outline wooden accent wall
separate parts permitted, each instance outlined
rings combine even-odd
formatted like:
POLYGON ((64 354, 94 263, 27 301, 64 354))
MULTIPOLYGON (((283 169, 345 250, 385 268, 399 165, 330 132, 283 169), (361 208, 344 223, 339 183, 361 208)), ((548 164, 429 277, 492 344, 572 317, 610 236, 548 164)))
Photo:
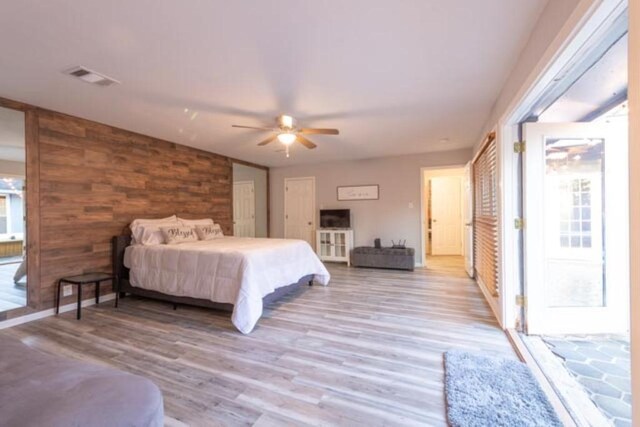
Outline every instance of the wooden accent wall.
MULTIPOLYGON (((59 277, 93 271, 111 271, 111 237, 122 232, 134 218, 163 217, 174 214, 187 218, 211 217, 222 226, 225 234, 232 234, 232 159, 222 156, 58 113, 0 99, 0 106, 21 109, 27 113, 27 167, 28 267, 29 307, 0 315, 0 320, 53 307, 55 300, 55 284, 59 277)), ((75 301, 75 295, 62 300, 62 305, 75 301)), ((110 284, 104 284, 103 293, 110 292, 110 284)))

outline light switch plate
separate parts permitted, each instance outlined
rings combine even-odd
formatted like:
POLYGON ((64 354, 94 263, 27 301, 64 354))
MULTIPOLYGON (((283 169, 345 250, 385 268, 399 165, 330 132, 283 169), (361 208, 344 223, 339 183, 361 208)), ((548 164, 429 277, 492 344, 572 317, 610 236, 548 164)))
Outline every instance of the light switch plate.
POLYGON ((73 291, 72 290, 72 285, 67 285, 63 286, 63 295, 64 297, 72 295, 73 291))

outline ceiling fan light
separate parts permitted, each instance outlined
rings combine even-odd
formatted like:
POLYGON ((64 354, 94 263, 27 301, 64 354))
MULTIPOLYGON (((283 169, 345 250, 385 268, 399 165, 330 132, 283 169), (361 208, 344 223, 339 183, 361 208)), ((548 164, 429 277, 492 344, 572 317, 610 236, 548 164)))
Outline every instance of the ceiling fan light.
POLYGON ((293 117, 286 115, 281 115, 279 118, 280 126, 284 128, 290 129, 293 128, 293 117))
POLYGON ((296 139, 296 135, 293 133, 284 132, 286 133, 280 133, 277 138, 283 144, 287 146, 292 144, 296 139))

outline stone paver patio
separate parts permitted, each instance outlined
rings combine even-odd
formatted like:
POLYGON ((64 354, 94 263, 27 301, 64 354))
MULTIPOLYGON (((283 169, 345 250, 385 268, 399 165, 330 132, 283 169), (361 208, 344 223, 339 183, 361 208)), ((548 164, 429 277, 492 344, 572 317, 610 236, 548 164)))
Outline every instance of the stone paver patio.
POLYGON ((607 335, 591 335, 587 336, 547 336, 541 338, 553 353, 562 359, 565 367, 585 389, 594 403, 607 418, 616 426, 631 426, 630 350, 628 337, 607 335))

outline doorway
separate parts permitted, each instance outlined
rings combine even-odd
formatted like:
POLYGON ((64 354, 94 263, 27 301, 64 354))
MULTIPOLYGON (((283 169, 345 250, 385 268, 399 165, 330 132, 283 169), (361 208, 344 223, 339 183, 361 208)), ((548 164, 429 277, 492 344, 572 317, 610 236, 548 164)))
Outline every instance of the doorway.
POLYGON ((21 308, 27 305, 26 229, 25 218, 25 176, 26 172, 25 151, 25 112, 4 108, 0 108, 0 312, 21 308))
POLYGON ((629 224, 629 203, 627 75, 628 28, 626 8, 612 11, 606 21, 598 23, 598 31, 576 50, 576 54, 539 93, 520 120, 519 133, 525 144, 521 151, 521 213, 525 223, 522 232, 522 282, 519 291, 521 336, 535 360, 579 425, 631 425, 630 347, 629 224))
POLYGON ((465 235, 465 209, 468 190, 465 184, 465 167, 451 167, 434 169, 430 168, 422 168, 421 175, 422 201, 421 205, 422 225, 422 251, 423 265, 428 267, 432 265, 453 264, 461 267, 464 263, 464 256, 467 251, 464 239, 465 235))
POLYGON ((582 388, 558 386, 571 406, 584 407, 592 403, 596 410, 591 411, 589 422, 596 420, 623 425, 631 420, 629 316, 630 312, 628 218, 628 146, 626 104, 622 103, 598 120, 589 122, 525 124, 524 131, 528 147, 524 160, 524 186, 525 216, 528 220, 525 232, 525 291, 526 299, 525 322, 528 342, 533 342, 534 356, 541 360, 541 366, 553 382, 560 384, 575 382, 582 388))
POLYGON ((233 190, 232 197, 234 236, 239 237, 263 238, 268 237, 268 219, 269 215, 268 196, 268 186, 269 176, 267 168, 256 165, 234 162, 233 165, 233 190))
POLYGON ((315 239, 315 225, 316 221, 315 206, 315 177, 302 177, 298 178, 285 178, 285 238, 305 240, 313 247, 315 239))
POLYGON ((239 237, 256 237, 255 200, 255 188, 254 181, 241 181, 233 183, 233 214, 234 236, 239 237))

